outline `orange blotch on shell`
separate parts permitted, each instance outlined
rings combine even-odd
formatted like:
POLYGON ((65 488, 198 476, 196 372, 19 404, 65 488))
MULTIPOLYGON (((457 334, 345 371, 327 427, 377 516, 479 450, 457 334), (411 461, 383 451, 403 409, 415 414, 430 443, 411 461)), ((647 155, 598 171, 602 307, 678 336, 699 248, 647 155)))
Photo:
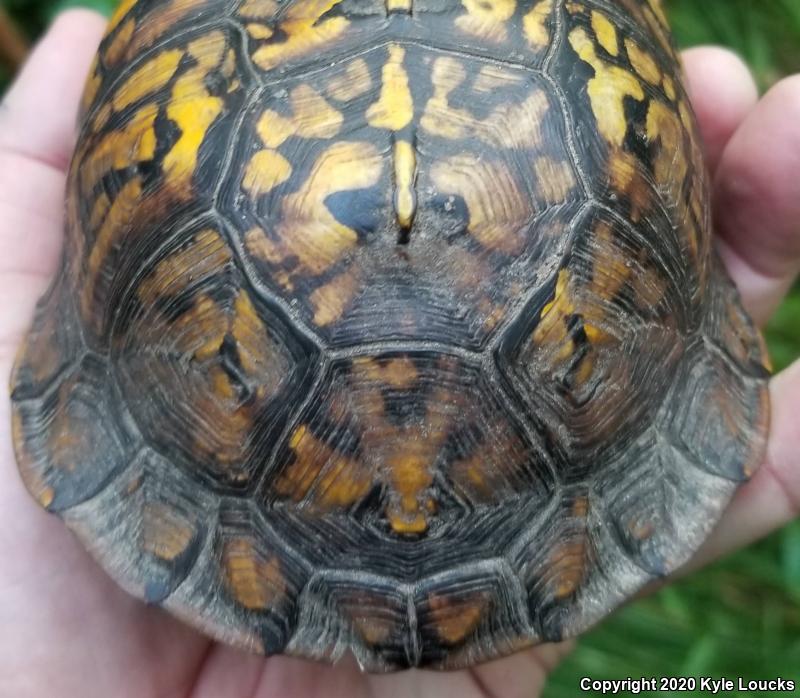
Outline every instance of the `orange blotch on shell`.
POLYGON ((121 237, 130 231, 135 217, 134 213, 142 195, 142 181, 138 177, 129 181, 121 190, 112 204, 97 235, 86 265, 86 276, 81 294, 81 307, 83 317, 89 321, 92 326, 98 328, 105 319, 104 314, 95 311, 96 294, 98 287, 102 280, 104 265, 108 262, 110 250, 119 242, 121 237))
POLYGON ((549 28, 547 26, 547 21, 552 15, 554 0, 539 0, 523 18, 523 30, 526 38, 531 46, 536 49, 541 50, 549 46, 551 39, 549 28))
POLYGON ((286 595, 287 582, 282 570, 279 558, 275 554, 266 559, 256 548, 252 541, 246 538, 235 538, 224 542, 222 553, 222 563, 226 588, 236 601, 245 608, 255 611, 264 610, 272 607, 286 595))
POLYGON ((208 35, 189 44, 187 52, 197 61, 197 65, 180 76, 175 82, 167 109, 167 117, 176 124, 181 134, 171 149, 164 157, 162 164, 167 185, 182 199, 191 198, 191 181, 196 169, 200 148, 208 131, 222 112, 225 104, 221 98, 211 95, 206 86, 205 80, 209 73, 222 62, 226 45, 225 36, 220 32, 213 32, 208 35))
POLYGON ((184 515, 167 504, 162 502, 146 502, 142 509, 141 537, 140 546, 143 551, 167 562, 173 561, 186 551, 195 535, 195 527, 184 515))
POLYGON ((392 528, 397 534, 416 534, 424 532, 428 527, 426 512, 426 503, 430 498, 429 493, 433 480, 433 471, 432 467, 435 454, 440 449, 437 443, 433 449, 418 439, 410 439, 402 453, 391 453, 386 460, 392 492, 386 515, 392 528))
POLYGON ((286 195, 281 202, 282 217, 274 233, 274 240, 258 229, 251 230, 247 237, 248 249, 257 256, 277 265, 290 258, 295 258, 300 266, 296 273, 321 274, 357 246, 359 237, 356 231, 340 222, 332 215, 325 202, 332 193, 369 187, 377 183, 383 168, 383 160, 374 145, 364 142, 335 142, 321 152, 312 166, 309 175, 295 192, 286 195))
POLYGON ((115 111, 120 111, 140 100, 159 91, 168 84, 177 70, 180 62, 184 55, 184 51, 179 49, 163 50, 134 71, 114 93, 112 100, 115 111))
POLYGON ((606 62, 598 56, 595 46, 584 29, 579 27, 572 30, 568 38, 570 44, 581 60, 589 64, 594 70, 594 76, 587 82, 587 91, 599 132, 611 146, 622 147, 628 128, 628 123, 624 103, 627 97, 640 101, 645 100, 645 93, 636 75, 606 62))
POLYGON ((624 42, 630 63, 639 75, 650 84, 657 85, 664 80, 658 65, 652 55, 630 38, 626 38, 624 42))
POLYGON ((340 320, 353 299, 357 295, 360 285, 360 278, 356 270, 346 270, 332 279, 324 285, 316 289, 310 294, 309 298, 314 314, 313 319, 315 324, 320 327, 328 326, 340 320))
POLYGON ((271 19, 277 13, 279 6, 277 0, 244 0, 237 11, 240 16, 249 19, 271 19))
POLYGON ((156 149, 155 120, 158 114, 158 107, 154 104, 148 104, 143 106, 136 112, 127 125, 118 130, 105 134, 96 145, 92 145, 84 157, 80 152, 76 157, 76 162, 80 162, 78 174, 83 192, 91 192, 110 170, 121 170, 129 168, 141 162, 153 160, 156 149))
POLYGON ((326 94, 339 101, 348 102, 368 92, 372 87, 372 82, 366 61, 362 58, 357 58, 347 63, 342 73, 337 74, 328 81, 326 89, 326 94))
POLYGON ((574 189, 577 183, 570 163, 566 161, 558 161, 546 156, 539 156, 534 160, 533 167, 536 180, 537 194, 541 196, 544 202, 549 205, 563 203, 574 189))
POLYGON ((506 163, 501 160, 486 160, 471 154, 463 153, 434 163, 431 169, 430 176, 440 193, 445 196, 449 194, 461 197, 464 201, 468 211, 467 231, 485 248, 511 254, 519 253, 525 245, 526 224, 534 216, 534 209, 528 195, 522 189, 506 163))
POLYGON ((266 71, 290 60, 310 55, 319 47, 332 41, 341 35, 350 24, 350 20, 343 16, 333 16, 323 20, 322 17, 343 0, 298 0, 289 6, 282 18, 279 27, 285 37, 281 42, 270 42, 263 44, 253 52, 252 59, 257 66, 266 71))
POLYGON ((556 599, 563 600, 574 594, 578 590, 586 575, 587 569, 586 558, 586 540, 580 539, 560 544, 551 554, 549 560, 549 573, 554 585, 553 593, 556 599))
POLYGON ((465 597, 454 597, 432 593, 428 597, 428 602, 435 629, 442 642, 448 645, 456 645, 462 642, 477 629, 489 606, 490 598, 487 593, 469 595, 465 597))
POLYGON ((103 55, 104 64, 108 67, 113 66, 120 62, 125 56, 125 52, 129 45, 133 37, 136 26, 135 20, 129 19, 123 24, 106 49, 103 55))
POLYGON ((310 505, 316 509, 325 511, 348 507, 367 494, 372 484, 372 478, 367 468, 357 460, 337 452, 310 432, 304 424, 295 429, 289 441, 289 446, 295 454, 295 460, 287 466, 274 483, 274 489, 280 495, 289 497, 296 502, 310 496, 310 505))
POLYGON ((384 384, 394 388, 406 390, 412 388, 419 378, 419 373, 413 360, 406 356, 401 356, 382 361, 367 357, 360 357, 353 360, 353 371, 356 376, 380 384, 384 384))
POLYGON ((44 508, 49 508, 55 499, 56 492, 43 476, 42 469, 32 458, 27 447, 27 440, 21 413, 18 409, 13 409, 11 422, 12 442, 21 478, 26 488, 34 499, 44 508))
POLYGON ((466 12, 455 19, 456 27, 467 33, 493 43, 499 43, 508 39, 507 25, 516 8, 516 0, 461 0, 466 12))

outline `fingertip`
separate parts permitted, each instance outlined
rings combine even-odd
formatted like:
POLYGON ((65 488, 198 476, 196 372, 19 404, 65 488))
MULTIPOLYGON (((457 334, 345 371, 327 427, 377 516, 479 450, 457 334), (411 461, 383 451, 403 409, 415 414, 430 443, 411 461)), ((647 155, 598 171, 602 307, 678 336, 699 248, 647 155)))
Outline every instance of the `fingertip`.
POLYGON ((63 10, 56 15, 48 31, 48 35, 65 33, 69 37, 83 37, 97 44, 104 31, 108 21, 102 14, 90 8, 80 7, 74 7, 63 10))
POLYGON ((102 36, 106 22, 100 14, 88 9, 77 8, 66 10, 58 15, 45 35, 36 45, 5 97, 0 112, 0 146, 52 164, 57 168, 65 169, 73 146, 79 101, 90 65, 102 36))
POLYGON ((758 90, 751 72, 741 57, 731 50, 716 46, 701 46, 684 51, 682 55, 686 77, 686 87, 698 118, 709 169, 714 171, 727 144, 738 127, 758 102, 758 90))
POLYGON ((789 283, 800 268, 800 179, 797 174, 800 169, 800 94, 800 74, 784 79, 769 90, 731 139, 723 153, 715 182, 715 215, 720 232, 732 248, 759 274, 769 280, 789 283))

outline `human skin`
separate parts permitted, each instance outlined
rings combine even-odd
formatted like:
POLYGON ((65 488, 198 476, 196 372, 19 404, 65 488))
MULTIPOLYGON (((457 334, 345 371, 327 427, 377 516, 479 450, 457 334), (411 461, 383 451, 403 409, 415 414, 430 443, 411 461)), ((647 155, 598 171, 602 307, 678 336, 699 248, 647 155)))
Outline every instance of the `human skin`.
MULTIPOLYGON (((61 523, 41 510, 28 495, 18 475, 10 440, 10 404, 4 395, 0 409, 0 695, 21 698, 309 698, 416 697, 457 698, 536 696, 548 674, 573 644, 544 645, 465 671, 443 673, 415 670, 384 676, 363 675, 352 660, 330 666, 284 657, 259 658, 212 642, 160 611, 142 604, 118 588, 97 566, 61 523)), ((800 271, 800 75, 785 79, 760 100, 749 72, 738 58, 721 48, 703 47, 683 53, 688 88, 700 123, 713 180, 717 244, 750 312, 763 327, 800 271)), ((0 321, 0 374, 8 377, 15 353, 30 322, 35 302, 45 289, 55 269, 62 242, 65 176, 74 142, 75 117, 83 80, 105 24, 100 16, 82 9, 63 13, 35 51, 0 107, 0 295, 4 300, 0 321)), ((687 567, 694 568, 753 541, 800 515, 800 365, 799 361, 771 380, 772 426, 766 459, 755 477, 741 489, 713 535, 687 567)))

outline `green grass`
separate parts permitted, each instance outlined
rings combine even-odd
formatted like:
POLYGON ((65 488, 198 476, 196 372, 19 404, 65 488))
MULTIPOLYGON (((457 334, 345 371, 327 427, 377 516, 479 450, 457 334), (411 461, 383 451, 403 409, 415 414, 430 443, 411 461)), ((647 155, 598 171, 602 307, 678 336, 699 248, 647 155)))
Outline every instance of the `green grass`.
MULTIPOLYGON (((582 638, 575 653, 557 670, 546 688, 546 698, 578 696, 578 679, 583 676, 612 679, 645 676, 698 676, 765 678, 780 676, 800 681, 800 521, 765 540, 628 607, 582 638)), ((667 0, 679 43, 683 46, 710 43, 726 44, 739 52, 750 64, 763 90, 787 73, 800 71, 800 0, 667 0)), ((768 328, 768 343, 778 370, 800 355, 800 289, 795 289, 768 328)), ((59 10, 69 5, 84 4, 108 13, 114 0, 5 0, 7 5, 32 36, 59 10)))

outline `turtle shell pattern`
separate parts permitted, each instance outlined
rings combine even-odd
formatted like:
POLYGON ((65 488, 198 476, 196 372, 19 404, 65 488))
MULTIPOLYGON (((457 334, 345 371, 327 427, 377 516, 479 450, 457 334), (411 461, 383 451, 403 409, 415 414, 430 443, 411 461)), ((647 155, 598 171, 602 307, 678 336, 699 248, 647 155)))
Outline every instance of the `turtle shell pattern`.
POLYGON ((711 247, 707 182, 697 131, 659 0, 126 0, 113 18, 86 89, 80 136, 69 178, 65 254, 59 275, 40 305, 13 376, 13 434, 23 480, 42 506, 58 514, 120 585, 223 641, 258 651, 334 660, 350 650, 365 670, 383 671, 413 666, 462 667, 583 631, 651 580, 681 565, 708 533, 736 488, 760 463, 768 421, 765 359, 760 339, 711 247))

